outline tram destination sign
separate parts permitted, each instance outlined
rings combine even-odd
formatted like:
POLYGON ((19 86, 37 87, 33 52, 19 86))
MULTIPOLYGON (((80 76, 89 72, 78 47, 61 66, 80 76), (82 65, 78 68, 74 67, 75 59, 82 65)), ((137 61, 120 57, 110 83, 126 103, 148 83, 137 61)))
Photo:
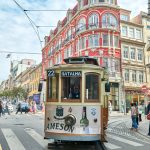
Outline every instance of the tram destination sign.
POLYGON ((54 70, 47 70, 47 75, 48 77, 52 77, 56 75, 55 74, 54 70))
POLYGON ((81 77, 81 71, 61 71, 61 77, 81 77))

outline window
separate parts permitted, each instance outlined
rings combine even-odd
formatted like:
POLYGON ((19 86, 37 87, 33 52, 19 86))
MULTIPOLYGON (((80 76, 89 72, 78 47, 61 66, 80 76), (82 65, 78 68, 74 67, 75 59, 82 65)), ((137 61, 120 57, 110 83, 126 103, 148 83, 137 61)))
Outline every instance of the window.
POLYGON ((99 0, 99 2, 104 2, 106 0, 99 0))
POLYGON ((108 34, 104 34, 102 35, 103 39, 103 46, 108 46, 109 45, 108 38, 108 34))
POLYGON ((122 19, 120 20, 128 21, 129 19, 128 15, 122 14, 121 14, 120 18, 122 19))
POLYGON ((132 81, 135 82, 136 82, 136 71, 133 70, 132 73, 132 81))
POLYGON ((48 101, 56 101, 58 98, 58 87, 59 83, 57 82, 59 81, 58 78, 59 76, 56 72, 55 75, 56 76, 48 77, 48 94, 47 92, 48 96, 47 94, 48 98, 48 101))
POLYGON ((86 74, 85 77, 86 84, 85 87, 85 97, 87 101, 89 100, 93 100, 98 101, 99 99, 99 92, 100 94, 99 89, 99 80, 100 80, 98 75, 96 74, 89 73, 91 74, 86 74))
POLYGON ((121 32, 122 37, 123 36, 127 36, 127 26, 122 26, 121 30, 122 28, 121 32))
POLYGON ((90 0, 90 4, 95 4, 96 2, 96 0, 90 0))
POLYGON ((120 71, 120 61, 119 60, 115 60, 115 71, 118 72, 120 71))
POLYGON ((119 37, 118 36, 114 36, 114 45, 117 49, 119 46, 119 37))
POLYGON ((131 48, 130 51, 130 58, 135 60, 135 48, 131 48))
POLYGON ((128 58, 129 50, 129 48, 127 47, 123 47, 123 58, 128 58))
POLYGON ((126 68, 124 73, 125 81, 129 81, 129 70, 127 69, 126 68))
POLYGON ((141 30, 136 29, 136 37, 137 39, 141 39, 142 37, 142 35, 140 34, 142 34, 141 30))
POLYGON ((113 35, 111 33, 110 38, 110 46, 113 47, 113 35))
POLYGON ((102 28, 110 28, 117 29, 118 25, 118 23, 117 18, 113 15, 109 13, 107 13, 103 15, 102 18, 102 28))
POLYGON ((78 23, 77 28, 77 32, 78 32, 82 31, 86 29, 86 23, 85 18, 81 18, 78 23))
POLYGON ((79 49, 85 49, 86 45, 86 39, 87 38, 84 37, 80 38, 79 43, 79 49))
POLYGON ((134 28, 129 28, 129 36, 130 38, 134 38, 134 28))
POLYGON ((89 47, 94 47, 99 46, 99 36, 95 34, 96 35, 90 35, 89 37, 89 41, 88 39, 89 43, 89 47))
POLYGON ((105 58, 104 56, 103 61, 103 67, 108 68, 108 58, 105 58))
POLYGON ((113 4, 114 2, 113 1, 115 0, 107 0, 108 3, 113 4))
POLYGON ((79 101, 80 97, 80 93, 81 93, 80 91, 81 87, 80 83, 81 84, 80 80, 82 79, 79 77, 62 77, 62 86, 61 90, 63 102, 64 101, 68 99, 78 99, 79 101))
POLYGON ((97 28, 98 26, 98 21, 99 23, 98 19, 98 15, 96 14, 92 14, 89 18, 88 23, 89 21, 89 26, 90 30, 92 28, 97 28))
POLYGON ((143 72, 141 70, 139 73, 139 83, 143 83, 143 72))
POLYGON ((138 60, 142 61, 143 59, 143 51, 140 49, 138 49, 138 60))

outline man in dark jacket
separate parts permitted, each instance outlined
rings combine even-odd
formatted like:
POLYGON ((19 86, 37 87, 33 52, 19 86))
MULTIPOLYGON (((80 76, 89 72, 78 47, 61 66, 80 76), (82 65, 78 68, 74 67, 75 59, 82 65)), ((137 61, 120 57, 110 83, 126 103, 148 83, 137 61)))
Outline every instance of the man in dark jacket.
MULTIPOLYGON (((150 113, 150 101, 147 107, 147 114, 150 113)), ((149 131, 148 135, 150 136, 150 120, 149 123, 149 131)))

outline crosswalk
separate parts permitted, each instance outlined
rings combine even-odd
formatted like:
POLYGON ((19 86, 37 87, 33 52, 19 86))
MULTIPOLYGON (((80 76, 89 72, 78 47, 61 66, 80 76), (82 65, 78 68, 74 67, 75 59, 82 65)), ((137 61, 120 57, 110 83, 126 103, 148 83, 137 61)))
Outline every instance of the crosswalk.
MULTIPOLYGON (((25 143, 21 142, 25 140, 23 139, 24 140, 19 139, 13 130, 9 128, 1 128, 2 133, 8 145, 9 149, 10 150, 31 150, 28 148, 26 148, 25 143)), ((45 139, 44 139, 42 135, 41 135, 33 129, 29 128, 25 128, 24 130, 26 134, 27 134, 32 138, 27 140, 31 141, 27 143, 31 143, 32 145, 34 139, 36 142, 37 143, 40 145, 38 150, 46 150, 49 142, 50 143, 53 141, 45 139)), ((4 147, 2 146, 4 146, 3 143, 0 143, 0 150, 6 150, 2 148, 4 147)), ((30 145, 31 149, 32 150, 32 148, 35 146, 31 146, 30 145)), ((28 146, 29 148, 29 145, 28 146)))
POLYGON ((145 150, 149 150, 149 148, 147 149, 145 149, 145 145, 147 145, 147 143, 150 147, 150 139, 149 142, 147 142, 143 140, 144 141, 140 140, 132 139, 131 138, 122 136, 109 133, 108 132, 107 137, 108 142, 104 143, 105 147, 109 150, 119 150, 117 149, 123 150, 123 147, 134 147, 132 148, 137 150, 139 149, 141 150, 142 146, 145 150))
MULTIPOLYGON (((9 150, 35 150, 34 148, 33 148, 35 144, 37 146, 36 150, 42 150, 47 150, 48 143, 54 142, 51 140, 47 140, 43 138, 43 135, 39 134, 35 129, 29 128, 25 128, 21 134, 23 134, 22 137, 17 134, 20 132, 19 130, 18 133, 14 133, 18 131, 16 130, 8 128, 2 128, 0 129, 2 134, 0 136, 4 138, 9 148, 9 150), (35 143, 34 144, 34 145, 31 144, 35 143), (28 139, 28 143, 27 141, 28 139)), ((109 133, 107 135, 108 142, 103 144, 105 145, 105 147, 109 150, 123 150, 123 147, 127 146, 128 147, 134 147, 133 149, 139 150, 137 149, 142 148, 146 150, 145 147, 145 143, 142 141, 141 141, 130 139, 127 137, 125 137, 109 133)), ((4 143, 1 143, 1 139, 0 142, 0 150, 6 150, 4 145, 4 143)))

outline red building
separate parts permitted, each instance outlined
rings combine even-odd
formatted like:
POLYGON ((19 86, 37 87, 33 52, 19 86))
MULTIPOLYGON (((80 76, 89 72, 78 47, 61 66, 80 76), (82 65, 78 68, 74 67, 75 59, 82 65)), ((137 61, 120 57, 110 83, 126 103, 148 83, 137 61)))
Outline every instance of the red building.
POLYGON ((100 66, 105 66, 108 70, 110 75, 111 89, 111 93, 109 99, 112 104, 114 110, 119 110, 119 99, 121 99, 121 95, 119 95, 121 88, 121 71, 120 66, 121 56, 120 31, 120 9, 117 4, 117 0, 78 0, 77 5, 73 9, 69 9, 66 16, 63 20, 58 22, 56 30, 51 30, 50 35, 45 37, 45 46, 42 51, 42 56, 43 78, 45 74, 45 69, 50 67, 56 64, 60 64, 64 63, 63 59, 68 57, 89 56, 96 57, 98 60, 100 66))

